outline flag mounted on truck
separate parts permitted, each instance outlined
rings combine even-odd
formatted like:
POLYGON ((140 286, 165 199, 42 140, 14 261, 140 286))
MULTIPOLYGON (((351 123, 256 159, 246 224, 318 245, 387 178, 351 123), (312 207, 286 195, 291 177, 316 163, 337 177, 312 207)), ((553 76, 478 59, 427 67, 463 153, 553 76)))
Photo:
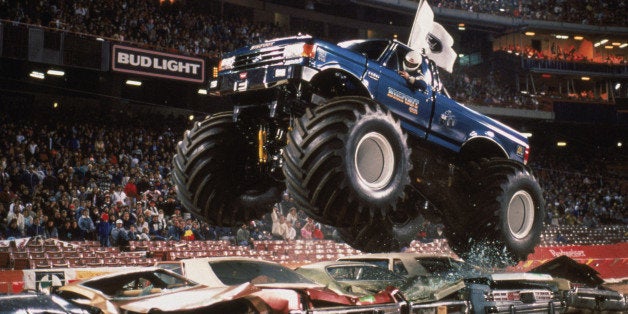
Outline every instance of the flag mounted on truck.
POLYGON ((441 24, 434 22, 434 14, 427 1, 423 0, 418 5, 417 10, 409 38, 408 46, 415 50, 422 51, 440 67, 451 73, 453 71, 453 67, 456 57, 456 53, 452 47, 454 42, 452 37, 441 24))

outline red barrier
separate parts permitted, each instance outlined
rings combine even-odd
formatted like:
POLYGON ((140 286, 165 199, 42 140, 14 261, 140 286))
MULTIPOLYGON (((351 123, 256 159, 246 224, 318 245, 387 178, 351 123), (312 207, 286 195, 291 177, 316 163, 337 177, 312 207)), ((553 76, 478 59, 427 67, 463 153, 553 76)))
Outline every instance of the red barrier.
POLYGON ((618 281, 628 279, 628 242, 618 243, 619 244, 605 245, 583 246, 559 246, 537 247, 534 253, 528 256, 528 260, 521 262, 509 270, 518 271, 527 271, 553 259, 557 257, 565 255, 580 263, 586 264, 594 269, 598 272, 600 277, 606 280, 618 281))
POLYGON ((0 273, 0 294, 17 293, 22 292, 24 285, 24 273, 20 270, 2 270, 0 273))
POLYGON ((13 282, 12 285, 12 292, 15 294, 21 293, 22 292, 24 287, 24 282, 22 281, 18 281, 20 282, 13 282))

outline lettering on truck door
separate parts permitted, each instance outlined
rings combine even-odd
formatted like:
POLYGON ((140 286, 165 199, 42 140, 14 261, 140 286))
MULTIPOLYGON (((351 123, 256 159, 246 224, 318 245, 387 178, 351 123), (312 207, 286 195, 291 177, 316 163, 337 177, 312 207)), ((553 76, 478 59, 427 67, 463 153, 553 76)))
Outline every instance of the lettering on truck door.
POLYGON ((380 81, 378 89, 378 101, 389 108, 404 120, 411 121, 410 124, 419 128, 414 131, 421 137, 425 137, 427 131, 429 127, 429 122, 432 112, 432 88, 428 85, 422 88, 415 88, 409 85, 407 81, 398 72, 404 70, 403 61, 406 53, 410 51, 406 46, 397 45, 393 52, 390 53, 387 60, 384 60, 380 75, 380 81))

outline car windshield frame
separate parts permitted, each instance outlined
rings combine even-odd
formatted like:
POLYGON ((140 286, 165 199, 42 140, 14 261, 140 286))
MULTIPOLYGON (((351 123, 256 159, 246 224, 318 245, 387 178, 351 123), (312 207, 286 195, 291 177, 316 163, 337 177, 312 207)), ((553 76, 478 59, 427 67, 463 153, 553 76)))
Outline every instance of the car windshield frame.
MULTIPOLYGON (((124 273, 113 276, 107 276, 100 278, 91 279, 81 283, 82 286, 98 291, 109 298, 114 298, 123 297, 123 291, 153 288, 163 289, 167 289, 171 291, 185 288, 198 286, 199 284, 175 273, 162 269, 156 269, 139 272, 124 273), (141 279, 150 282, 145 286, 140 284, 141 279), (135 287, 128 286, 130 283, 135 281, 135 287)), ((149 293, 137 295, 142 296, 149 293)))

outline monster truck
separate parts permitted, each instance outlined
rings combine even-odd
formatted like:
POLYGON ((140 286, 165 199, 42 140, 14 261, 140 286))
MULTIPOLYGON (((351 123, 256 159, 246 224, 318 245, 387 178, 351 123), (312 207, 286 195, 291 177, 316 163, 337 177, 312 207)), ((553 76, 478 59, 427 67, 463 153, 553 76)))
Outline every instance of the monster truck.
POLYGON ((382 39, 356 40, 334 44, 305 35, 271 40, 227 53, 220 62, 216 78, 209 82, 210 91, 234 110, 212 114, 188 130, 178 145, 174 161, 173 179, 184 208, 217 224, 230 224, 264 215, 280 198, 282 191, 287 190, 301 209, 320 222, 336 227, 341 237, 353 247, 366 252, 383 252, 400 250, 414 239, 424 218, 442 221, 450 247, 463 258, 475 251, 478 244, 490 244, 501 258, 506 256, 510 263, 525 259, 539 241, 545 211, 541 188, 527 164, 529 146, 526 137, 503 124, 461 105, 449 97, 439 78, 438 67, 430 60, 421 65, 427 85, 414 90, 398 73, 409 47, 399 41, 382 39))

